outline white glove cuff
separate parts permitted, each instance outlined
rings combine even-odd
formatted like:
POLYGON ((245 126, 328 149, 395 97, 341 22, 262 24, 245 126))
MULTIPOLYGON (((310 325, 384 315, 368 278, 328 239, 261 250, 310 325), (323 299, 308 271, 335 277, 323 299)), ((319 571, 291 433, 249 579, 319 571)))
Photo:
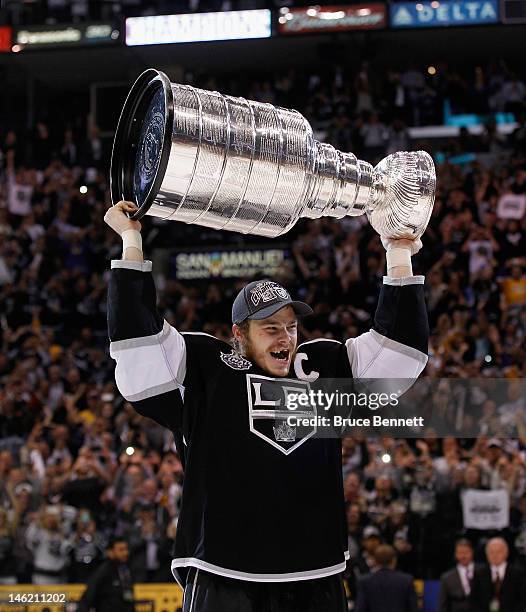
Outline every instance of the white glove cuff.
POLYGON ((142 252, 142 237, 139 231, 135 230, 126 230, 122 232, 121 236, 123 243, 123 256, 127 248, 133 247, 137 249, 142 252))

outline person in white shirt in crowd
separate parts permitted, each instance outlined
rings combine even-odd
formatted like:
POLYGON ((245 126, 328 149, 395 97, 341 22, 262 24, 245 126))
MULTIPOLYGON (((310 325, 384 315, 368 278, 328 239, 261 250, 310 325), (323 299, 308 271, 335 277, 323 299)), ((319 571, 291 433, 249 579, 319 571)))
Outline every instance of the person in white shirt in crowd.
POLYGON ((72 544, 70 537, 64 533, 61 523, 60 508, 55 506, 48 506, 42 510, 40 517, 29 525, 26 534, 26 544, 33 554, 33 564, 32 583, 41 585, 63 584, 66 579, 66 569, 72 544))
POLYGON ((14 151, 12 150, 7 152, 7 208, 12 215, 21 222, 31 211, 31 202, 36 181, 34 172, 20 167, 15 173, 14 156, 14 151))

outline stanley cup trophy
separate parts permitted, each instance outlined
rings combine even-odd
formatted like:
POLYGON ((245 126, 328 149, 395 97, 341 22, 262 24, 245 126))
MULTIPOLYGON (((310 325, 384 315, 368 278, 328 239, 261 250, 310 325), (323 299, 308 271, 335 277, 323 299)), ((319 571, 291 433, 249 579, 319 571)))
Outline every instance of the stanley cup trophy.
POLYGON ((115 135, 111 164, 111 196, 114 205, 121 200, 133 201, 140 208, 130 218, 139 219, 146 215, 242 233, 273 237, 286 233, 300 218, 341 217, 366 214, 371 224, 381 236, 394 239, 419 237, 426 228, 433 207, 436 179, 432 158, 425 152, 397 152, 385 158, 374 168, 368 163, 314 139, 311 125, 296 111, 172 83, 164 73, 151 69, 144 72, 135 82, 126 100, 115 135))

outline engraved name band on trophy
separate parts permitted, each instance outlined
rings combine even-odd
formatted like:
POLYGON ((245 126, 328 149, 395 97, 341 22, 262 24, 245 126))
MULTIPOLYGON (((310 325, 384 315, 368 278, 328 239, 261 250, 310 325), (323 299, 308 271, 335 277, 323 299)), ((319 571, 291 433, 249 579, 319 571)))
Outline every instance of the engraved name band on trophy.
POLYGON ((134 201, 140 208, 131 218, 139 219, 146 214, 157 217, 237 232, 274 237, 287 232, 299 218, 341 217, 366 214, 377 232, 388 238, 415 238, 422 234, 429 220, 433 206, 436 182, 433 160, 425 151, 395 153, 385 158, 374 168, 368 163, 314 139, 311 125, 296 111, 172 83, 164 73, 151 69, 144 72, 134 83, 123 108, 114 141, 111 164, 111 197, 114 204, 121 200, 134 201))

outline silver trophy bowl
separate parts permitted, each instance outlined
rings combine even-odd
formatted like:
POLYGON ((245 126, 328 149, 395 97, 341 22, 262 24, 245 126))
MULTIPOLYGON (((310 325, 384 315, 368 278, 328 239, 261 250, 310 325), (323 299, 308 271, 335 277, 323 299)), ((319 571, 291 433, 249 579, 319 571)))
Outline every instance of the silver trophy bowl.
POLYGON ((136 203, 140 209, 130 217, 137 220, 146 215, 242 233, 273 237, 286 233, 301 218, 357 216, 365 213, 378 233, 387 238, 416 238, 424 232, 432 212, 436 183, 434 163, 427 152, 398 152, 385 158, 374 168, 368 163, 314 139, 311 125, 296 111, 170 82, 164 73, 151 69, 141 74, 132 87, 120 117, 113 145, 110 180, 113 205, 123 199, 136 203))

